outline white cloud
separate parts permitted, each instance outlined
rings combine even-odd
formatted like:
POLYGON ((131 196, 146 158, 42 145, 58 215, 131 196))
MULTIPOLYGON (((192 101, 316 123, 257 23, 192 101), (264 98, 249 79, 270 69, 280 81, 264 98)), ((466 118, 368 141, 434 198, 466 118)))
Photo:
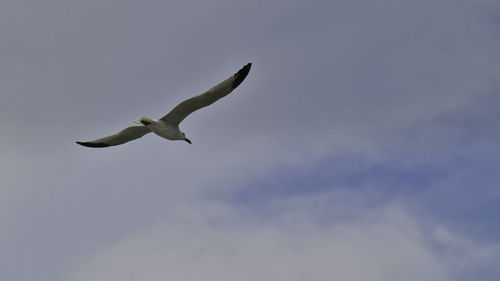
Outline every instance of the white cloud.
MULTIPOLYGON (((74 280, 152 280, 173 278, 201 280, 250 279, 306 280, 326 278, 348 280, 446 280, 448 269, 463 267, 472 260, 491 261, 497 252, 453 236, 447 247, 460 250, 463 260, 442 262, 428 242, 418 226, 419 219, 398 208, 368 211, 351 221, 337 219, 327 226, 313 221, 316 215, 285 206, 282 215, 250 224, 244 222, 252 217, 239 214, 206 214, 185 196, 227 188, 234 191, 241 183, 287 165, 304 168, 333 151, 385 154, 379 147, 397 131, 434 120, 444 113, 470 109, 471 101, 490 91, 498 72, 498 31, 488 19, 489 1, 441 1, 324 1, 316 5, 287 2, 203 3, 175 3, 156 1, 137 2, 100 1, 39 4, 9 1, 0 18, 3 42, 1 75, 2 159, 0 165, 0 221, 11 237, 26 237, 16 244, 2 237, 1 246, 34 258, 48 274, 24 270, 24 255, 17 261, 4 252, 5 267, 18 269, 3 279, 54 280, 53 271, 68 271, 62 260, 74 260, 83 254, 80 250, 66 251, 68 245, 59 243, 62 228, 103 229, 111 217, 138 232, 99 250, 100 244, 77 230, 71 233, 75 242, 94 252, 70 278, 74 280), (106 150, 85 150, 72 143, 75 139, 98 137, 144 114, 156 117, 180 100, 215 83, 249 60, 255 62, 252 72, 236 94, 197 114, 200 118, 189 118, 181 125, 194 142, 193 147, 169 142, 150 136, 125 146, 106 150), (146 230, 141 227, 171 208, 161 206, 183 201, 196 210, 194 217, 179 215, 146 230), (33 245, 53 245, 52 252, 32 251, 33 245), (31 234, 32 225, 44 226, 31 234), (224 227, 212 223, 224 220, 224 227)), ((107 231, 94 231, 96 237, 115 237, 107 231)), ((433 137, 442 138, 442 129, 433 137)))
POLYGON ((77 267, 75 271, 67 280, 75 281, 92 280, 96 281, 159 280, 284 280, 345 280, 349 281, 378 280, 448 280, 449 269, 444 261, 440 260, 418 227, 415 219, 401 208, 395 207, 364 211, 362 215, 350 221, 337 221, 321 222, 306 212, 300 214, 294 213, 294 219, 287 218, 287 212, 264 219, 235 212, 230 208, 204 206, 194 212, 183 210, 155 226, 126 237, 120 241, 97 250, 77 267))
POLYGON ((500 245, 486 241, 472 241, 443 227, 435 227, 432 232, 433 240, 440 248, 443 260, 449 268, 453 269, 451 277, 455 280, 469 280, 476 279, 480 276, 485 280, 492 280, 500 276, 500 270, 497 265, 500 258, 500 245))

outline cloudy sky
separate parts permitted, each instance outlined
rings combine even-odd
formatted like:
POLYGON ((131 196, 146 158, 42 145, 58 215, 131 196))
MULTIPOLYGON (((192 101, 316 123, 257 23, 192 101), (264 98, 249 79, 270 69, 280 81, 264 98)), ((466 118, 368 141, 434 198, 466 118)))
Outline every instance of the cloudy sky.
POLYGON ((497 169, 500 165, 500 3, 495 0, 391 0, 267 1, 51 0, 3 0, 0 7, 0 279, 12 281, 259 280, 345 280, 349 281, 444 280, 496 280, 500 278, 500 176, 497 169), (157 119, 182 100, 206 90, 250 62, 254 64, 245 82, 229 96, 187 118, 180 127, 194 143, 168 141, 152 135, 116 148, 92 149, 76 145, 74 141, 96 139, 130 125, 130 121, 145 115, 157 119))

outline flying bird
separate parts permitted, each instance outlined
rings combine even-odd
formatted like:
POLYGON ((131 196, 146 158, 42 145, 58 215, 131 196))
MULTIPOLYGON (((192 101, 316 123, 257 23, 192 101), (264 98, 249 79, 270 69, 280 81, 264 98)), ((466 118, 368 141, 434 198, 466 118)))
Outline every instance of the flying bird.
POLYGON ((128 127, 112 135, 101 138, 91 141, 84 142, 76 141, 77 144, 89 147, 106 147, 119 145, 139 138, 151 132, 168 140, 183 140, 191 144, 191 142, 179 128, 179 125, 188 115, 197 110, 210 105, 221 98, 226 96, 242 83, 250 71, 251 63, 248 63, 236 73, 207 91, 206 92, 183 101, 176 106, 168 113, 160 119, 156 120, 146 117, 142 117, 132 122, 139 124, 139 126, 134 126, 128 127))

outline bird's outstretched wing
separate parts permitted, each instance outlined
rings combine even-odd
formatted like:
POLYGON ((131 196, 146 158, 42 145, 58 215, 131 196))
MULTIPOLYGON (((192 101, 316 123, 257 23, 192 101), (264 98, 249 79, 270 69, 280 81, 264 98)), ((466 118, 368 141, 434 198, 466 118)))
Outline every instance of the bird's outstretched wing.
POLYGON ((132 126, 127 128, 126 128, 115 134, 98 139, 92 141, 84 142, 77 141, 76 143, 83 146, 92 147, 103 147, 114 146, 122 144, 141 137, 148 133, 152 132, 148 127, 144 126, 132 126))
POLYGON ((240 85, 249 73, 251 66, 250 62, 236 73, 207 91, 206 92, 188 99, 175 106, 169 113, 160 119, 176 126, 191 113, 197 110, 207 106, 227 95, 240 85))

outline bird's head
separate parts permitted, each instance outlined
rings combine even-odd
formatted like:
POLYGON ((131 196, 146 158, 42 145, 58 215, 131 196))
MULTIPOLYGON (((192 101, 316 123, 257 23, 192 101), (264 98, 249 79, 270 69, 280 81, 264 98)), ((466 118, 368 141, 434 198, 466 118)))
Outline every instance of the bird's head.
POLYGON ((193 144, 192 143, 188 138, 187 139, 184 132, 181 132, 182 140, 183 140, 189 143, 189 144, 193 144))

